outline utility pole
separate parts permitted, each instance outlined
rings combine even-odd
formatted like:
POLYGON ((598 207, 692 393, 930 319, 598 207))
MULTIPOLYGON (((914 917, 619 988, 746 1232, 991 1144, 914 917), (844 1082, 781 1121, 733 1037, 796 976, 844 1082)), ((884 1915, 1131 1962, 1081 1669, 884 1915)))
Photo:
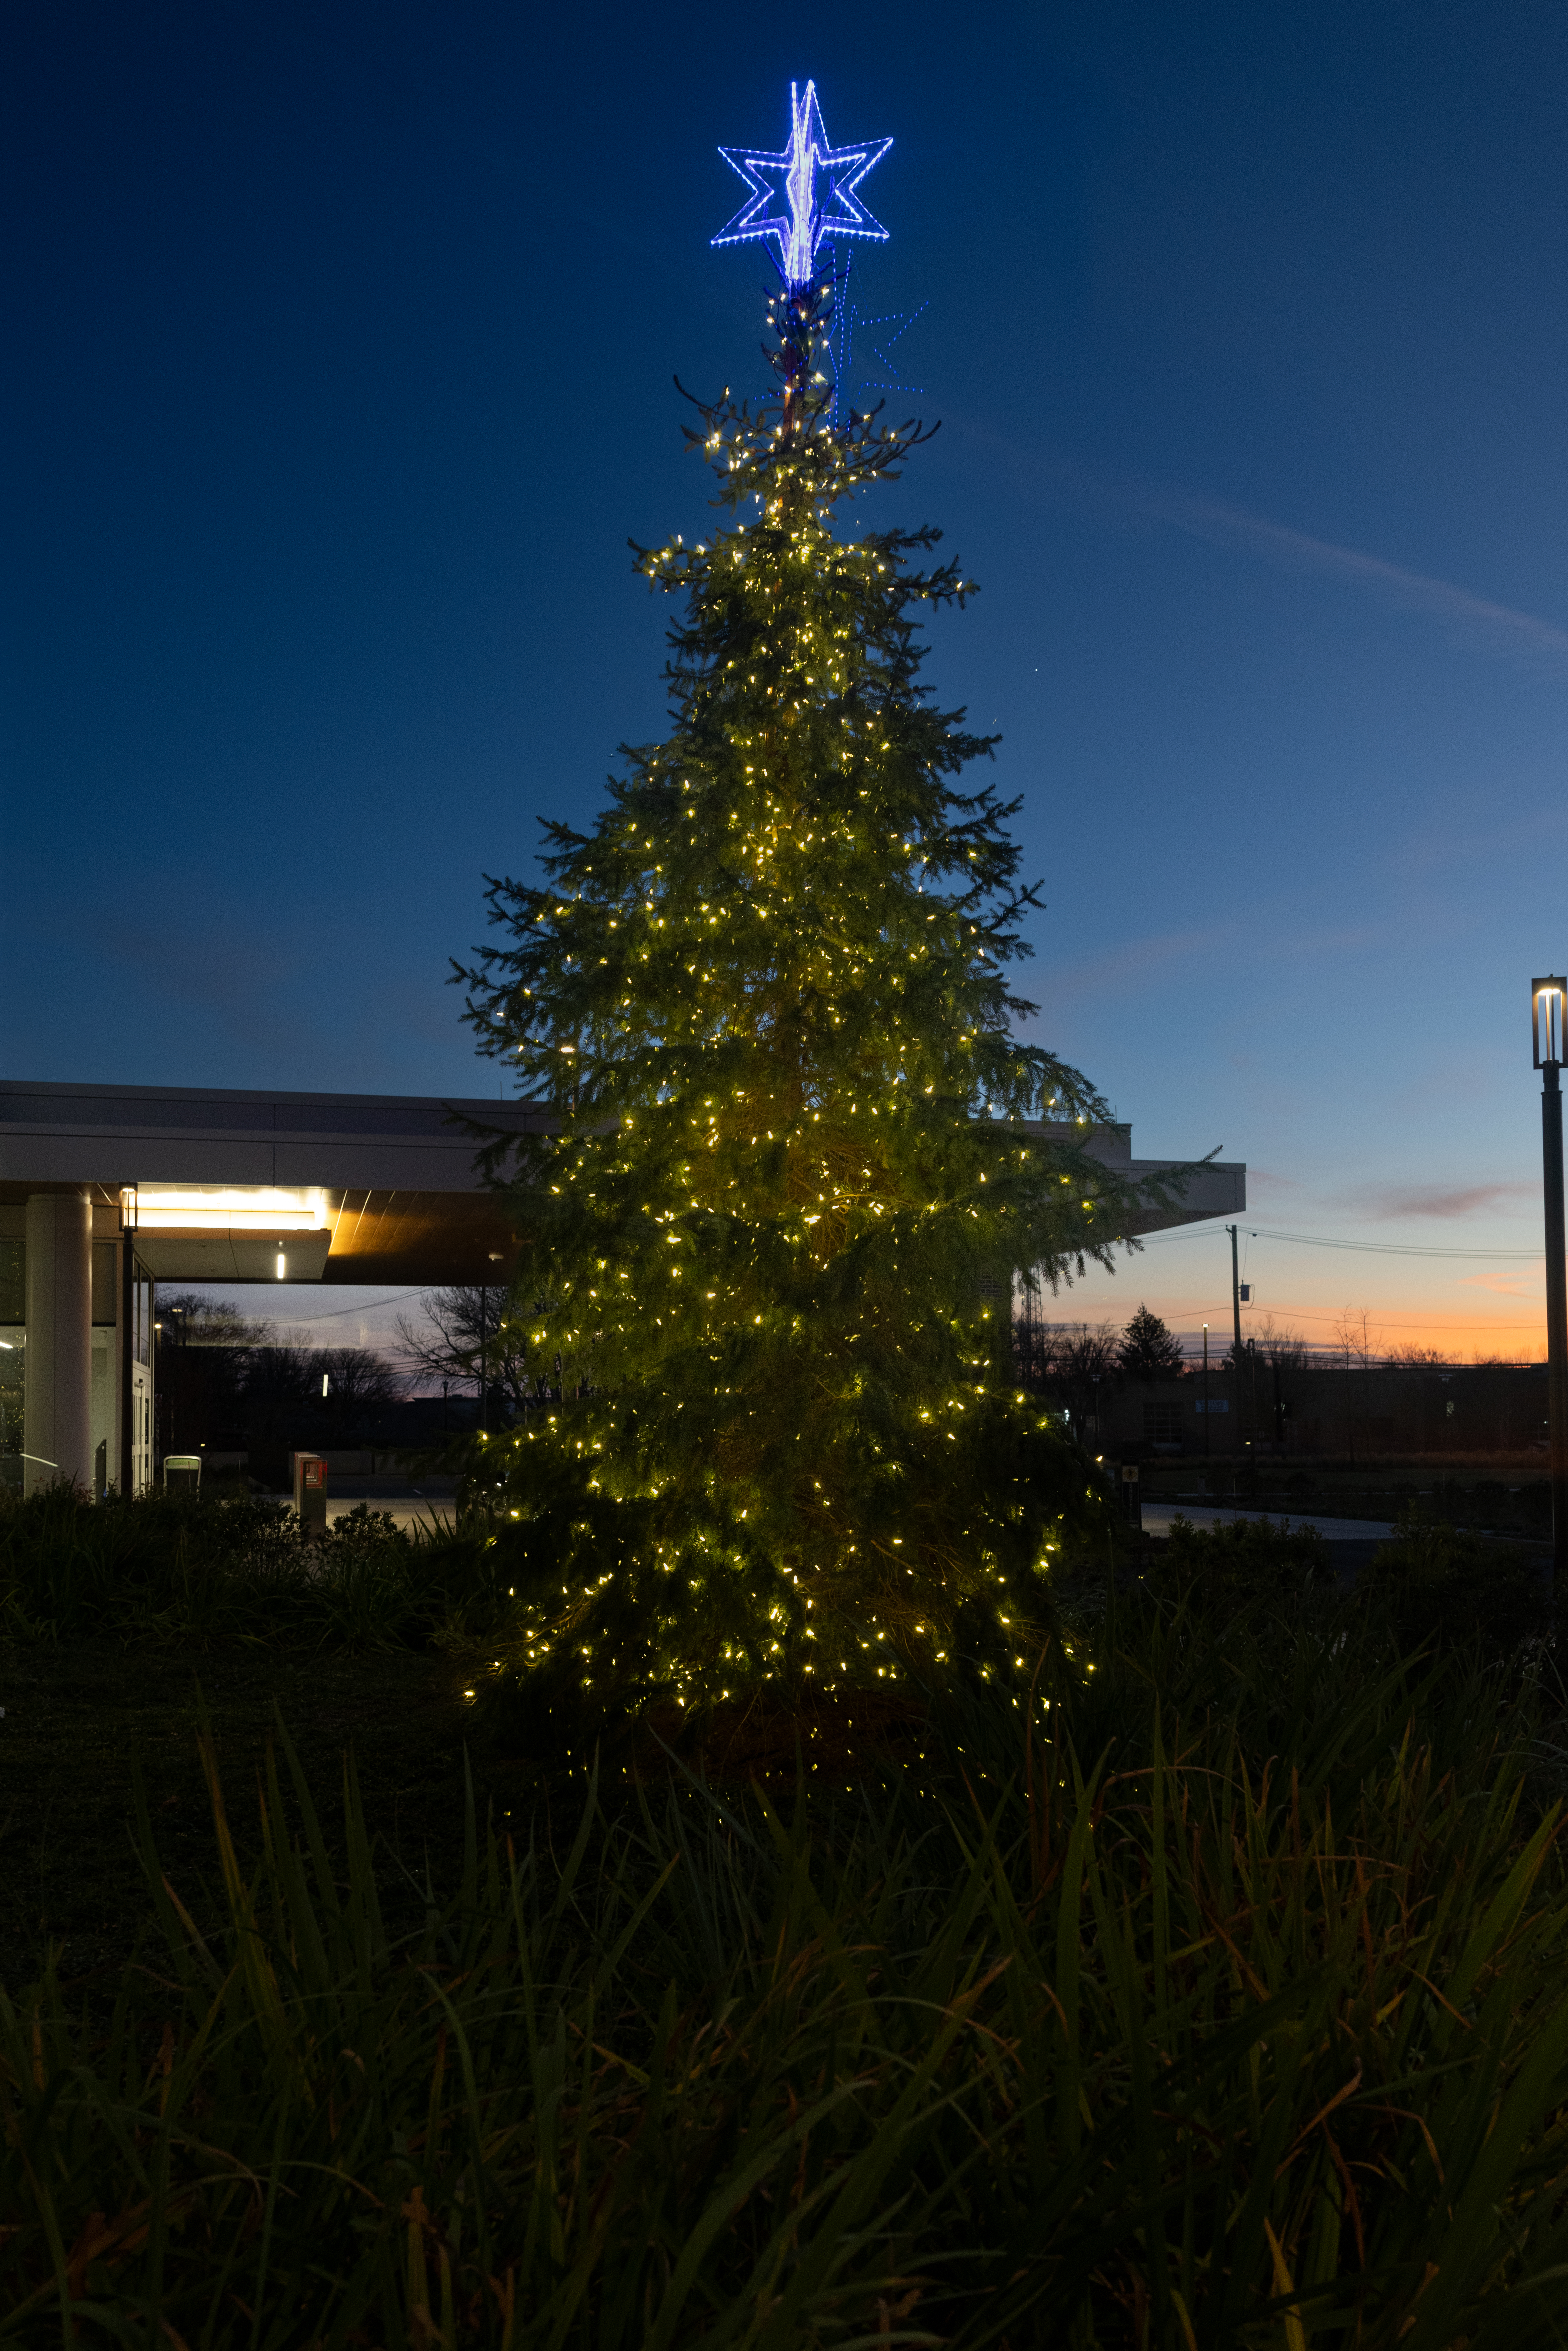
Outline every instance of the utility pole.
POLYGON ((1206 1321, 1202 1327, 1203 1338, 1203 1411, 1205 1422, 1205 1457, 1207 1461, 1211 1452, 1210 1434, 1211 1416, 1209 1387, 1209 1363, 1208 1325, 1206 1321))
POLYGON ((1232 1263, 1233 1354, 1236 1424, 1233 1440, 1239 1461, 1243 1447, 1244 1404, 1242 1343, 1239 1312, 1239 1231, 1236 1225, 1227 1227, 1230 1238, 1232 1263))
POLYGON ((1563 1004, 1568 984, 1561 976, 1532 980, 1532 1044, 1535 1066, 1542 1071, 1542 1123, 1545 1277, 1549 1374, 1549 1447, 1554 1592, 1559 1600, 1568 1593, 1568 1268, 1565 1264, 1563 1140, 1560 1069, 1563 1057, 1563 1004))
POLYGON ((127 1499, 136 1492, 133 1468, 136 1434, 136 1405, 134 1381, 136 1356, 135 1311, 137 1307, 135 1243, 139 1221, 138 1187, 133 1185, 121 1189, 120 1217, 120 1249, 118 1343, 120 1376, 119 1450, 119 1491, 127 1499))

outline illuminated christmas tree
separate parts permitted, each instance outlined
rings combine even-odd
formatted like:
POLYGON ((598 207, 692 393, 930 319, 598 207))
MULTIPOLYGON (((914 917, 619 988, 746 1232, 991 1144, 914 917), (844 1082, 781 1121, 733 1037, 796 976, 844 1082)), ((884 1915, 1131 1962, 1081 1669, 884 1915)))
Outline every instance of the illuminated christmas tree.
POLYGON ((1105 1107, 1080 1075, 1014 1032, 1035 1008, 1009 991, 1020 917, 1038 903, 1006 827, 1017 806, 956 779, 992 746, 928 703, 916 618, 974 592, 955 565, 928 563, 935 529, 848 532, 845 509, 898 473, 923 434, 836 402, 829 359, 832 277, 818 264, 824 236, 883 234, 853 192, 881 149, 830 151, 810 85, 781 156, 730 155, 754 193, 726 235, 776 238, 784 282, 768 307, 776 397, 702 406, 688 436, 716 474, 716 527, 698 543, 636 551, 649 581, 682 600, 667 670, 674 729, 660 745, 632 749, 591 832, 548 824, 547 885, 495 882, 490 912, 505 935, 464 973, 479 1043, 558 1113, 560 1131, 518 1172, 514 1213, 526 1239, 512 1314, 533 1303, 529 1347, 563 1366, 559 1404, 488 1447, 511 1488, 505 1531, 524 1629, 506 1666, 528 1717, 568 1744, 655 1697, 686 1707, 757 1693, 907 1688, 955 1666, 1009 1672, 1044 1609, 1044 1575, 1075 1514, 1103 1510, 1082 1462, 1016 1381, 1009 1305, 1015 1270, 1057 1275, 1108 1253, 1128 1200, 1080 1144, 1105 1107))

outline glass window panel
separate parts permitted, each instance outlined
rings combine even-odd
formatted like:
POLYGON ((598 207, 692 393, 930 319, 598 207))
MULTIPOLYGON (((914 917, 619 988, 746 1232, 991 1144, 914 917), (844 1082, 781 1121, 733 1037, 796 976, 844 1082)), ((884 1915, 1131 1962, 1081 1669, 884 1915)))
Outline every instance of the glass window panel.
POLYGON ((0 1238, 0 1326, 21 1325, 25 1321, 25 1241, 20 1238, 0 1238))
POLYGON ((20 1492, 23 1482, 26 1354, 25 1332, 19 1321, 0 1326, 0 1484, 20 1492))
POLYGON ((92 1246, 91 1267, 91 1321, 94 1326, 109 1326, 117 1323, 117 1249, 113 1241, 100 1242, 95 1241, 92 1246))

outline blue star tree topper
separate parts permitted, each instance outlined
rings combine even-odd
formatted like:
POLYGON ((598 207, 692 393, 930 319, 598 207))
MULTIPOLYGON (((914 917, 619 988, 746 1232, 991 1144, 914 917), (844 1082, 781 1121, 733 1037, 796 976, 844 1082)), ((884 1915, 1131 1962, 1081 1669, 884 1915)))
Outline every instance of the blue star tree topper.
POLYGON ((889 233, 867 210, 854 191, 892 145, 890 138, 837 151, 830 148, 813 82, 808 81, 803 93, 791 84, 791 134, 789 147, 778 153, 720 147, 719 153, 746 182, 751 193, 728 224, 711 242, 715 247, 758 238, 776 241, 782 277, 790 288, 805 287, 813 278, 818 249, 823 237, 854 236, 885 240, 889 233))

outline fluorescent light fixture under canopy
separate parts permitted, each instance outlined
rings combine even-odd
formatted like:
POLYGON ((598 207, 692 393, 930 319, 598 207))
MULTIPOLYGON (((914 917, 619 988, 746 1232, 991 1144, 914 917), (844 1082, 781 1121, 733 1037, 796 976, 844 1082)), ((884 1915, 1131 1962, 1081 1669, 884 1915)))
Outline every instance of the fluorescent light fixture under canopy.
POLYGON ((137 1209, 141 1230, 165 1230, 267 1233, 322 1230, 330 1227, 333 1218, 326 1192, 319 1188, 263 1186, 138 1186, 137 1209))

